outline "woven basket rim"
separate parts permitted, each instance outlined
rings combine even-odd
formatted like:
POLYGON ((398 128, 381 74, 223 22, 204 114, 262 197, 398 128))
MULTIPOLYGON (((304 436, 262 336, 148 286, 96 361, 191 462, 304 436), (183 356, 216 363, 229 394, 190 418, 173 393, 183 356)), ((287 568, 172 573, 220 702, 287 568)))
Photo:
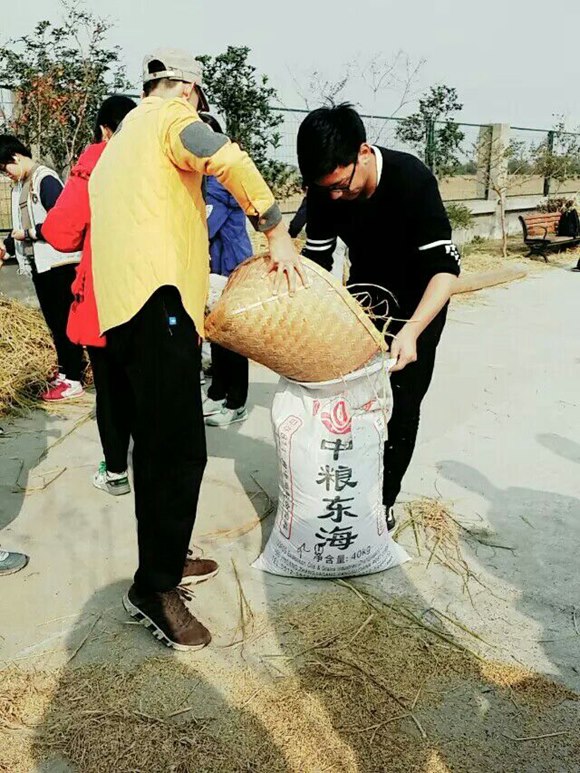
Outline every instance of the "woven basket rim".
MULTIPOLYGON (((315 273, 331 287, 336 290, 339 288, 347 292, 337 292, 337 294, 349 309, 354 312, 358 319, 377 344, 382 352, 388 351, 388 347, 384 337, 372 323, 361 304, 354 299, 342 284, 326 270, 308 258, 302 256, 302 262, 307 269, 311 270, 315 273)), ((244 266, 256 261, 269 258, 269 253, 263 252, 250 257, 238 265, 234 270, 231 275, 232 276, 236 273, 244 266)))

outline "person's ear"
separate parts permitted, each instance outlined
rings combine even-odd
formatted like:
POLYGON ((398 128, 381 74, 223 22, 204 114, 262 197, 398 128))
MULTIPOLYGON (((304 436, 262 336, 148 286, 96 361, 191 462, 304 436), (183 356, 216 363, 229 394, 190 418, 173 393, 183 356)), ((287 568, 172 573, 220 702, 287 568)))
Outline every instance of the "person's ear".
POLYGON ((359 153, 359 161, 363 166, 367 166, 373 156, 374 155, 371 146, 367 143, 363 143, 360 148, 359 153))

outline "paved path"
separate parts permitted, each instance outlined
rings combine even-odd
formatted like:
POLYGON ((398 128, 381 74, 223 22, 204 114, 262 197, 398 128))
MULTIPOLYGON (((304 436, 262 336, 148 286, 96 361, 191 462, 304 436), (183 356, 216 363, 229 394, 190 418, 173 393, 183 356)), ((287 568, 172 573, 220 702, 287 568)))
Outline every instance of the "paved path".
MULTIPOLYGON (((555 267, 509 286, 481 293, 475 302, 455 302, 440 353, 435 380, 425 406, 419 447, 405 486, 405 497, 440 496, 452 503, 459 519, 478 539, 466 537, 464 551, 486 588, 472 582, 473 605, 456 576, 432 564, 428 571, 422 559, 361 582, 385 594, 412 594, 429 606, 444 609, 493 643, 496 657, 522 662, 580 689, 580 589, 578 552, 580 543, 580 347, 578 343, 580 276, 555 267)), ((5 425, 8 435, 0 441, 0 524, 2 545, 27 550, 32 560, 24 572, 1 580, 0 624, 2 659, 31 659, 44 653, 44 662, 60 663, 89 633, 96 617, 106 611, 114 634, 95 646, 95 654, 105 659, 124 657, 129 649, 154 656, 160 648, 143 630, 128 626, 119 599, 134 570, 136 551, 132 495, 115 500, 92 488, 89 478, 101 456, 95 423, 91 417, 92 397, 61 414, 39 413, 5 425)), ((325 583, 274 578, 249 568, 272 524, 272 517, 256 525, 267 504, 262 489, 275 498, 277 474, 268 412, 277 379, 269 371, 254 367, 249 421, 233 429, 209 431, 209 459, 194 542, 223 563, 219 577, 196 591, 195 609, 214 633, 216 645, 230 642, 237 618, 238 600, 232 560, 254 611, 266 611, 281 598, 302 597, 306 591, 324 592, 325 583)))

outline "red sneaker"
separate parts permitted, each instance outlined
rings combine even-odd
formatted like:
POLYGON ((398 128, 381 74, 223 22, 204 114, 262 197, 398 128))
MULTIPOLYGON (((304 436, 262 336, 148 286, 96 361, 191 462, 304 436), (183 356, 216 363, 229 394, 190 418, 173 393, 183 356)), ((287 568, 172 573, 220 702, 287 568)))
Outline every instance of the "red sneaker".
POLYGON ((74 382, 67 379, 64 379, 59 381, 48 389, 41 395, 41 399, 47 402, 52 402, 63 401, 80 397, 84 394, 84 390, 80 382, 74 382))

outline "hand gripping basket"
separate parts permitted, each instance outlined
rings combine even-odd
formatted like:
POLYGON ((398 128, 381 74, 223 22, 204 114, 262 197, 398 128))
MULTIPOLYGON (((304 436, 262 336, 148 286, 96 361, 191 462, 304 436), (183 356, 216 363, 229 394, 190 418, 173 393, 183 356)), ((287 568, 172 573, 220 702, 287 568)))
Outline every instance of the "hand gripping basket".
POLYGON ((383 336, 374 326, 359 303, 326 271, 307 259, 303 260, 304 270, 310 284, 305 288, 301 284, 293 297, 289 296, 286 284, 277 296, 273 295, 272 277, 267 276, 268 259, 260 255, 241 264, 230 277, 222 296, 206 320, 206 333, 209 340, 258 362, 287 378, 302 382, 319 382, 338 378, 359 369, 379 352, 387 349, 383 336))

